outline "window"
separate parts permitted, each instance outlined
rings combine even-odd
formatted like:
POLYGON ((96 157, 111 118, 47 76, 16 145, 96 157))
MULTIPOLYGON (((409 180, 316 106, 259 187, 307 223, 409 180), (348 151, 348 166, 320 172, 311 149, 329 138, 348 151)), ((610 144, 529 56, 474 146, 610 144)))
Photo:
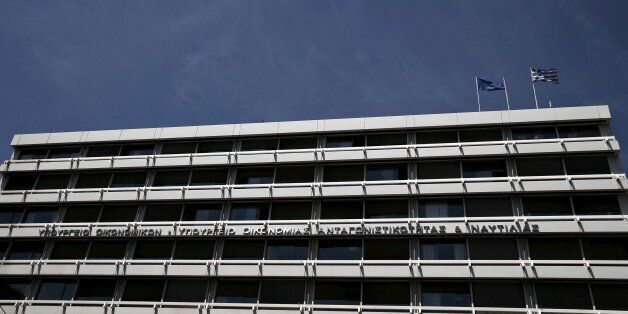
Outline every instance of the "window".
POLYGON ((251 281, 219 280, 217 284, 216 294, 214 302, 219 303, 253 303, 257 302, 259 286, 259 282, 255 281, 251 281))
POLYGON ((5 255, 6 255, 9 244, 9 241, 0 241, 0 259, 4 259, 5 255))
POLYGON ((109 301, 113 299, 114 294, 116 286, 116 280, 112 279, 80 279, 76 295, 76 300, 94 301, 109 301))
POLYGON ((125 256, 127 248, 127 242, 119 240, 100 240, 96 241, 92 241, 91 247, 88 255, 88 259, 104 260, 111 259, 123 259, 125 256))
POLYGON ((406 133, 388 133, 386 134, 371 134, 367 135, 367 146, 379 146, 400 145, 407 145, 407 138, 406 133))
POLYGON ((576 175, 599 174, 606 174, 610 173, 610 170, 607 158, 604 156, 570 156, 565 158, 565 163, 566 171, 568 175, 576 175))
POLYGON ((525 196, 521 198, 523 207, 524 214, 534 216, 544 216, 567 215, 573 215, 569 198, 566 196, 525 196))
POLYGON ((446 282, 421 282, 421 304, 424 306, 450 306, 467 307, 471 305, 471 301, 469 287, 468 283, 446 282))
POLYGON ((267 220, 269 216, 269 212, 270 204, 266 203, 242 203, 240 204, 233 204, 231 207, 229 220, 267 220))
POLYGON ((363 282, 363 303, 369 305, 410 305, 410 287, 408 282, 392 282, 370 281, 363 282))
POLYGON ((363 208, 362 201, 322 201, 321 204, 321 219, 361 219, 363 216, 363 208))
POLYGON ((265 258, 268 260, 304 260, 308 258, 308 254, 309 242, 306 240, 268 240, 266 248, 266 254, 265 258))
POLYGON ((512 216, 513 214, 511 199, 508 197, 470 197, 465 199, 466 209, 466 215, 469 217, 481 217, 504 216, 512 216))
POLYGON ((463 203, 462 199, 430 199, 426 200, 419 200, 419 218, 433 218, 456 217, 463 217, 464 215, 463 203))
POLYGON ((207 240, 178 240, 176 243, 174 255, 173 259, 192 260, 208 260, 213 258, 215 242, 207 240))
POLYGON ((598 125, 573 125, 571 126, 558 126, 558 133, 560 138, 567 138, 588 137, 600 137, 600 130, 598 125))
POLYGON ((312 202, 279 202, 272 204, 271 216, 270 219, 273 220, 296 220, 311 219, 311 214, 312 202))
POLYGON ((6 259, 11 260, 31 260, 40 259, 42 255, 45 245, 45 241, 14 241, 11 245, 8 255, 6 259))
POLYGON ((97 145, 95 146, 89 146, 87 152, 86 157, 101 157, 114 156, 118 156, 120 151, 120 145, 97 145))
POLYGON ((456 178, 460 178, 460 167, 458 161, 422 161, 417 163, 418 173, 418 179, 437 179, 456 178))
POLYGON ((133 156, 148 155, 152 155, 154 152, 154 144, 137 144, 133 145, 125 145, 123 146, 121 151, 120 156, 133 156))
POLYGON ((145 185, 147 173, 145 172, 125 172, 121 173, 115 173, 112 180, 110 188, 125 188, 142 187, 145 185))
POLYGON ((361 282, 341 281, 337 282, 333 281, 317 281, 315 284, 315 292, 314 303, 317 304, 346 305, 359 305, 361 294, 361 282))
POLYGON ((21 220, 23 213, 23 208, 10 207, 0 208, 0 224, 6 224, 19 223, 21 220))
POLYGON ((628 260, 628 238, 624 237, 613 237, 611 238, 607 237, 603 238, 595 237, 590 238, 583 238, 582 242, 585 258, 592 260, 628 260))
POLYGON ((41 283, 37 294, 35 298, 37 300, 70 300, 73 298, 77 285, 77 280, 50 280, 44 279, 41 283))
POLYGON ((181 205, 165 204, 151 204, 147 206, 144 215, 143 221, 179 221, 181 217, 182 207, 181 205))
POLYGON ((341 240, 335 239, 331 240, 325 239, 319 241, 318 250, 318 260, 360 260, 362 257, 362 245, 361 240, 341 240))
POLYGON ((12 174, 4 177, 7 181, 4 190, 31 190, 34 188, 37 177, 36 175, 24 174, 12 174))
POLYGON ((124 291, 122 298, 123 301, 160 301, 162 298, 162 294, 165 282, 165 280, 157 279, 128 279, 125 286, 124 291))
POLYGON ((263 280, 261 286, 260 299, 260 303, 267 303, 296 304, 300 304, 304 302, 305 282, 304 280, 263 280))
POLYGON ((186 204, 185 206, 182 221, 216 221, 220 220, 221 210, 221 204, 203 203, 195 203, 191 204, 186 204))
POLYGON ((175 142, 171 143, 164 143, 161 150, 160 154, 190 154, 195 153, 196 149, 196 145, 197 146, 195 142, 175 142))
POLYGON ((0 280, 0 300, 22 300, 27 297, 31 287, 31 281, 26 279, 9 279, 5 278, 5 279, 0 280))
POLYGON ((497 177, 507 177, 506 164, 504 160, 463 160, 462 162, 463 178, 497 177))
POLYGON ((531 259, 540 260, 578 260, 582 258, 578 239, 574 238, 528 238, 528 245, 531 259))
POLYGON ((249 169, 243 168, 245 169, 237 169, 236 184, 269 184, 273 183, 274 173, 273 168, 253 168, 249 169))
POLYGON ((420 258, 424 260, 462 260, 467 259, 466 245, 464 240, 439 240, 425 239, 420 241, 420 258))
POLYGON ((439 130, 435 131, 423 131, 417 132, 416 137, 418 144, 428 144, 449 143, 454 143, 458 142, 458 136, 457 131, 453 130, 439 130))
POLYGON ((176 280, 168 280, 167 282, 164 299, 165 302, 204 302, 207 291, 207 281, 195 279, 178 279, 176 280))
POLYGON ((363 135, 356 135, 352 136, 327 136, 325 144, 325 148, 333 148, 354 147, 360 147, 365 146, 365 140, 363 135))
POLYGON ((464 129, 459 131, 460 142, 477 142, 496 141, 500 141, 503 139, 501 129, 464 129))
POLYGON ((24 218, 23 223, 49 223, 54 222, 57 215, 58 209, 57 207, 48 206, 44 207, 27 207, 24 218))
POLYGON ((99 216, 101 208, 101 206, 84 206, 79 205, 77 206, 72 206, 67 208, 62 222, 69 223, 90 222, 94 222, 98 221, 99 216))
POLYGON ((357 181, 363 181, 364 175, 364 170, 362 165, 325 165, 324 168, 324 181, 327 182, 357 181))
POLYGON ((597 309, 602 310, 628 310, 628 300, 626 297, 628 294, 628 286, 624 283, 592 283, 591 288, 594 301, 597 309))
POLYGON ((621 209, 616 195, 578 195, 576 196, 572 196, 572 201, 576 215, 621 215, 621 209))
POLYGON ((75 187, 76 189, 95 188, 106 188, 109 186, 111 175, 111 173, 80 173, 77 181, 75 187))
POLYGON ((516 161, 517 168, 517 172, 519 176, 541 176, 562 175, 564 174, 562 160, 558 157, 544 157, 542 158, 523 158, 516 161))
POLYGON ((279 149, 285 150, 296 149, 312 149, 317 147, 318 141, 317 137, 293 137, 289 138, 281 138, 279 144, 279 149))
POLYGON ((81 147, 53 147, 52 149, 51 147, 49 154, 47 158, 51 159, 62 158, 75 158, 80 157, 81 149, 81 147))
POLYGON ((138 240, 135 247, 134 259, 148 259, 152 260, 171 259, 174 243, 174 241, 166 240, 138 240))
POLYGON ((409 260, 409 241, 406 239, 369 239, 364 241, 364 260, 409 260))
POLYGON ((222 185, 226 184, 227 179, 228 171, 227 169, 207 169, 203 170, 193 170, 190 185, 194 186, 213 185, 222 185))
POLYGON ((587 309, 592 309, 590 294, 586 283, 568 283, 538 282, 534 284, 538 303, 540 308, 587 309))
POLYGON ((40 175, 35 187, 36 190, 55 189, 64 189, 68 187, 70 176, 69 174, 46 174, 44 175, 40 175))
POLYGON ((366 165, 366 181, 374 181, 397 180, 407 180, 407 164, 376 164, 374 165, 366 165))
POLYGON ((261 260, 264 255, 264 240, 226 240, 224 244, 223 253, 222 259, 229 260, 261 260))
POLYGON ((55 241, 53 249, 49 259, 68 259, 72 260, 85 259, 89 245, 89 241, 55 241))
POLYGON ((518 260, 519 256, 517 242, 515 238, 472 238, 468 239, 470 259, 475 260, 518 260))
POLYGON ((370 219, 395 218, 408 218, 408 201, 404 199, 400 200, 367 200, 365 203, 365 218, 370 219))
POLYGON ((107 205, 103 207, 99 222, 124 222, 135 221, 137 213, 137 205, 107 205))
POLYGON ((158 187, 163 186, 187 186, 190 174, 190 171, 156 171, 152 186, 158 187))
POLYGON ((19 150, 19 158, 17 159, 24 160, 41 159, 45 159, 47 155, 48 149, 46 148, 24 148, 19 150))
POLYGON ((281 166, 276 168, 276 174, 275 183, 291 183, 314 182, 314 174, 315 170, 314 166, 281 166))
POLYGON ((244 139, 242 142, 241 151, 257 151, 276 150, 278 147, 278 139, 274 138, 268 139, 244 139))
POLYGON ((229 152, 233 150, 233 144, 234 144, 232 140, 220 140, 216 141, 208 141, 200 142, 198 146, 197 153, 204 153, 225 152, 229 152))
POLYGON ((554 127, 528 127, 524 128, 513 128, 511 132, 512 132, 512 136, 513 140, 528 140, 545 139, 549 139, 556 138, 556 131, 554 127))
POLYGON ((485 307, 505 307, 526 308, 523 287, 521 283, 513 282, 501 282, 491 281, 489 282, 476 282, 472 283, 474 306, 485 307))

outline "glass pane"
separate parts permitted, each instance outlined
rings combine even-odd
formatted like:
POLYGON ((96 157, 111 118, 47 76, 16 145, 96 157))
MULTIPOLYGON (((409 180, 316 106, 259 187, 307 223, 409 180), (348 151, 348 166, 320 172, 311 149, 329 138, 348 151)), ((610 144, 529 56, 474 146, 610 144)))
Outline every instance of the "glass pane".
POLYGON ((628 238, 624 237, 592 237, 590 238, 583 238, 582 241, 583 248, 586 259, 593 260, 628 260, 628 238))
POLYGON ((10 242, 8 240, 6 241, 0 241, 0 260, 4 258, 7 252, 9 245, 10 242))
POLYGON ((163 186, 187 186, 190 174, 190 171, 156 171, 152 186, 158 187, 163 186))
POLYGON ((8 279, 4 278, 6 279, 0 280, 0 300, 22 300, 27 297, 31 287, 31 281, 27 279, 8 279))
POLYGON ((407 164, 378 164, 376 165, 366 165, 366 181, 374 181, 397 180, 407 180, 407 164))
POLYGON ((213 203, 194 203, 192 204, 186 204, 184 210, 183 221, 216 221, 220 220, 221 212, 221 204, 213 203))
POLYGON ((466 243, 462 240, 436 240, 426 239, 424 240, 420 240, 420 258, 424 260, 462 260, 467 259, 466 243))
POLYGON ((554 127, 528 127, 524 128, 512 128, 512 134, 513 140, 524 140, 545 139, 549 139, 556 138, 556 131, 554 127))
POLYGON ((463 203, 462 199, 435 199, 431 200, 419 200, 419 218, 433 218, 456 217, 463 217, 464 215, 463 203))
POLYGON ((112 174, 110 173, 80 173, 75 188, 79 189, 90 188, 106 188, 109 186, 109 182, 112 174))
POLYGON ((138 240, 135 248, 134 259, 156 259, 154 260, 163 259, 171 259, 173 249, 174 245, 174 241, 170 240, 138 240))
POLYGON ((409 241, 406 239, 370 239, 368 240, 364 240, 364 260, 409 260, 409 241))
POLYGON ((124 145, 122 148, 120 156, 131 156, 148 155, 152 155, 154 152, 154 144, 138 144, 136 145, 124 145))
POLYGON ((423 282, 421 285, 421 299, 422 305, 429 306, 453 306, 466 307, 471 305, 471 301, 469 287, 468 283, 444 282, 423 282))
POLYGON ((619 205, 617 195, 578 195, 572 197, 573 204, 576 215, 621 215, 621 209, 619 205))
POLYGON ((223 251, 223 255, 222 259, 229 260, 262 260, 264 253, 264 240, 226 240, 224 246, 223 251))
POLYGON ((512 216, 513 214, 512 205, 510 197, 471 197, 465 199, 466 207, 466 215, 469 217, 481 217, 504 216, 512 216))
POLYGON ((573 215, 572 211, 570 201, 568 196, 526 196, 522 198, 522 204, 525 215, 537 216, 541 216, 548 215, 546 216, 563 215, 573 215))
POLYGON ((362 201, 323 201, 321 204, 321 219, 362 219, 363 215, 363 206, 362 201))
POLYGON ((362 257, 362 240, 320 240, 318 248, 318 260, 360 260, 362 257))
POLYGON ((363 181, 364 175, 364 169, 362 165, 325 165, 324 168, 324 180, 322 181, 329 182, 356 181, 363 181))
POLYGON ((363 283, 363 303, 369 305, 410 305, 410 287, 408 282, 382 282, 378 281, 368 282, 369 281, 363 283))
POLYGON ((545 157, 541 158, 524 158, 516 160, 517 172, 519 176, 541 176, 562 175, 564 174, 562 160, 558 157, 545 157))
POLYGON ((244 139, 242 142, 241 151, 255 151, 276 150, 278 147, 278 139, 274 138, 268 139, 244 139))
POLYGON ((45 245, 45 241, 14 241, 11 245, 10 251, 6 259, 13 260, 29 260, 40 259, 42 255, 45 245))
POLYGON ((460 138, 460 142, 476 142, 495 141, 499 141, 503 140, 502 133, 501 129, 464 129, 459 131, 460 138))
POLYGON ((539 307, 545 308, 580 309, 592 309, 590 294, 586 283, 548 283, 536 283, 534 284, 539 307))
POLYGON ((77 285, 77 280, 42 280, 39 290, 35 299, 40 300, 69 300, 73 298, 77 285))
POLYGON ((152 205, 147 205, 143 220, 144 221, 178 221, 181 219, 182 205, 170 204, 150 204, 152 205))
POLYGON ((308 254, 309 242, 306 240, 270 240, 267 242, 266 253, 266 260, 304 260, 308 258, 308 254))
POLYGON ((408 200, 401 200, 367 200, 365 203, 365 218, 370 219, 395 218, 408 218, 408 200))
POLYGON ((125 188, 142 187, 145 185, 147 173, 145 172, 126 172, 122 173, 115 173, 112 180, 110 188, 125 188))
POLYGON ((72 206, 67 208, 62 222, 68 223, 89 222, 97 222, 100 212, 101 206, 93 205, 95 206, 72 206))
POLYGON ((506 164, 504 160, 462 160, 463 178, 496 177, 506 177, 507 175, 506 164))
POLYGON ((0 211, 0 224, 4 224, 19 223, 21 220, 24 210, 23 208, 11 207, 7 207, 5 208, 1 208, 0 211))
POLYGON ((260 296, 260 303, 267 303, 296 304, 300 304, 304 302, 305 282, 304 280, 266 280, 262 282, 260 296))
POLYGON ((386 134, 371 134, 367 135, 367 146, 378 146, 399 145, 407 145, 407 137, 406 133, 388 133, 386 134))
POLYGON ((207 281, 203 280, 193 279, 184 280, 181 279, 177 280, 168 280, 165 293, 164 302, 204 302, 207 291, 207 281))
POLYGON ((120 145, 97 145, 95 146, 89 146, 86 156, 87 157, 98 157, 117 156, 119 155, 120 147, 120 145))
POLYGON ((227 169, 206 169, 202 170, 193 170, 190 185, 194 186, 213 185, 222 185, 226 184, 227 179, 228 171, 227 169))
POLYGON ((191 260, 208 260, 213 258, 215 242, 210 240, 178 240, 175 247, 174 259, 191 260))
POLYGON ((569 157, 565 157, 565 165, 568 175, 575 175, 598 174, 609 174, 610 170, 608 162, 607 157, 603 156, 571 156, 569 157))
POLYGON ((417 132, 416 137, 418 144, 427 144, 448 143, 454 143, 458 142, 458 136, 457 131, 453 130, 445 130, 441 131, 423 131, 417 132))
POLYGON ((528 245, 531 258, 537 260, 578 260, 582 259, 579 243, 577 238, 528 238, 528 245))
POLYGON ((165 143, 162 145, 161 154, 188 154, 195 153, 196 149, 196 143, 194 142, 174 142, 172 143, 165 143))
POLYGON ((64 189, 68 187, 70 176, 69 174, 49 174, 47 175, 40 175, 35 188, 36 190, 55 189, 64 189))
POLYGON ((155 279, 128 279, 125 286, 124 293, 122 297, 122 301, 160 301, 162 297, 163 287, 164 289, 165 280, 155 279))
POLYGON ((103 208, 101 216, 99 220, 101 222, 129 222, 134 221, 137 213, 137 205, 110 205, 103 208))
POLYGON ((280 149, 284 150, 295 149, 312 149, 317 147, 318 139, 317 137, 293 137, 289 138, 281 138, 279 143, 280 149))
POLYGON ((315 169, 314 166, 280 166, 276 168, 276 176, 275 183, 293 183, 314 182, 314 173, 315 169))
POLYGON ((105 240, 107 241, 93 241, 88 255, 88 259, 104 259, 102 260, 111 259, 123 259, 125 256, 127 248, 127 242, 125 241, 105 240))
POLYGON ((487 307, 503 307, 524 308, 526 307, 524 293, 522 284, 517 282, 476 282, 472 283, 473 294, 474 298, 474 306, 487 307))
POLYGON ((33 190, 37 177, 36 175, 24 175, 12 174, 10 175, 5 175, 4 177, 7 182, 3 190, 33 190))
POLYGON ((598 125, 573 125, 571 126, 558 126, 558 131, 559 137, 564 138, 590 137, 600 137, 600 130, 598 125))
POLYGON ((591 288, 596 309, 605 310, 628 310, 628 298, 625 297, 628 295, 628 285, 624 283, 592 283, 591 288))
POLYGON ((27 207, 24 218, 23 223, 49 223, 54 222, 57 215, 58 209, 57 207, 27 207))
POLYGON ((274 168, 255 168, 251 169, 238 169, 236 177, 236 184, 269 184, 273 183, 274 172, 274 168))
POLYGON ((259 285, 259 282, 255 281, 235 281, 221 280, 217 282, 216 295, 214 302, 219 303, 253 303, 257 302, 259 285))
POLYGON ((85 259, 89 245, 89 241, 55 241, 53 249, 49 259, 68 259, 72 260, 85 259))
POLYGON ((519 256, 517 243, 515 238, 496 238, 492 239, 476 238, 471 238, 469 241, 469 249, 470 259, 475 260, 518 260, 519 256))
POLYGON ((258 204, 260 203, 242 203, 240 204, 233 204, 230 211, 230 215, 229 220, 267 220, 269 216, 270 204, 266 203, 258 204))
POLYGON ((50 152, 47 158, 49 159, 62 158, 75 158, 80 157, 81 147, 54 147, 52 148, 51 148, 50 152))
POLYGON ((296 220, 311 219, 312 202, 279 202, 272 204, 271 216, 270 219, 273 220, 296 220))
POLYGON ((358 305, 360 302, 361 286, 361 282, 348 282, 342 281, 338 282, 332 281, 317 281, 315 285, 315 293, 314 304, 321 304, 344 305, 358 305))
POLYGON ((29 149, 27 148, 23 149, 25 148, 19 150, 19 158, 16 159, 24 160, 41 159, 45 159, 47 155, 48 149, 46 148, 35 148, 29 149))
POLYGON ((198 148, 197 153, 204 153, 225 152, 229 152, 233 150, 233 140, 220 140, 218 141, 210 141, 200 142, 198 148))
POLYGON ((418 173, 418 179, 439 179, 456 178, 460 178, 461 175, 459 162, 454 160, 450 161, 437 161, 419 162, 417 163, 418 173))
POLYGON ((365 146, 364 135, 357 135, 355 136, 327 136, 325 144, 325 148, 333 148, 354 147, 360 147, 365 146))
POLYGON ((97 279, 81 279, 77 291, 76 300, 95 301, 109 301, 113 299, 117 281, 114 279, 104 279, 101 278, 97 279))

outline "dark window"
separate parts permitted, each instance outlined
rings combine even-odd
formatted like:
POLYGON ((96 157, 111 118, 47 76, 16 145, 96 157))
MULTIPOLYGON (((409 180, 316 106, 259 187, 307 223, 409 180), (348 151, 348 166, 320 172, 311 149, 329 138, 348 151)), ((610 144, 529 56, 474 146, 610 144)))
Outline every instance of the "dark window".
POLYGON ((194 142, 174 142, 172 143, 165 143, 162 145, 161 154, 188 154, 195 153, 196 149, 196 143, 194 142))
POLYGON ((270 220, 302 220, 311 218, 311 214, 312 202, 281 202, 279 203, 273 203, 272 207, 270 220))
POLYGON ((29 260, 40 259, 42 255, 45 245, 45 241, 14 241, 11 246, 7 259, 12 260, 29 260))
POLYGON ((210 141, 200 142, 198 146, 197 153, 204 153, 225 152, 229 152, 233 150, 233 140, 221 140, 219 141, 210 141))
POLYGON ((501 141, 503 138, 501 129, 468 129, 464 130, 460 130, 459 133, 460 138, 460 142, 474 142, 497 141, 501 141))
POLYGON ((135 221, 136 216, 137 212, 137 205, 111 205, 109 206, 104 206, 99 221, 102 222, 124 222, 135 221))
POLYGON ((49 259, 69 259, 73 260, 84 259, 86 256, 89 245, 89 241, 55 241, 53 249, 49 259))
POLYGON ((179 221, 181 217, 182 207, 181 205, 165 204, 152 204, 147 206, 144 216, 143 221, 179 221))
POLYGON ((260 296, 260 303, 300 304, 304 302, 305 281, 301 280, 266 280, 262 282, 260 296))
POLYGON ((610 173, 610 170, 608 162, 607 157, 603 156, 570 156, 565 158, 565 163, 566 171, 568 175, 576 175, 599 174, 606 174, 610 173))
POLYGON ((409 260, 409 241, 406 239, 369 239, 364 241, 364 260, 409 260))
POLYGON ((600 137, 600 130, 598 125, 574 125, 572 126, 558 126, 558 131, 559 137, 564 138, 590 137, 600 137))
POLYGON ((504 216, 512 216, 513 214, 511 199, 508 197, 471 197, 465 199, 466 209, 466 215, 469 217, 481 217, 504 216))
POLYGON ((540 308, 573 309, 592 309, 590 294, 586 283, 553 283, 547 282, 545 283, 535 283, 535 288, 537 300, 540 308))
POLYGON ((77 205, 79 206, 72 206, 67 208, 62 222, 70 223, 87 222, 94 222, 98 221, 98 217, 99 217, 101 206, 83 206, 77 205))
POLYGON ((224 244, 223 253, 222 259, 229 260, 258 260, 263 258, 264 250, 264 240, 226 240, 224 244))
POLYGON ((215 241, 201 240, 178 240, 175 247, 174 259, 191 260, 208 260, 213 258, 214 249, 215 241))
POLYGON ((420 241, 420 258, 424 260, 462 260, 467 259, 467 251, 465 240, 439 240, 425 239, 420 241))
POLYGON ((37 177, 36 175, 24 174, 13 174, 5 177, 7 181, 4 190, 33 190, 37 177))
POLYGON ((241 204, 233 204, 230 211, 230 215, 229 220, 267 220, 269 216, 270 203, 243 203, 241 204))
POLYGON ((471 298, 468 283, 444 282, 423 282, 421 285, 421 304, 424 306, 453 306, 466 307, 471 305, 471 298))
POLYGON ((596 237, 592 238, 583 238, 582 242, 585 258, 592 260, 628 260, 628 238, 624 237, 608 238, 599 238, 596 237))
POLYGON ((362 165, 332 165, 328 166, 324 166, 324 180, 322 181, 329 182, 355 181, 363 181, 364 175, 364 169, 362 165))
POLYGON ((0 260, 4 258, 7 252, 9 244, 9 241, 0 241, 0 260))
POLYGON ((474 282, 472 285, 474 302, 474 306, 485 307, 505 307, 524 308, 526 307, 523 287, 521 283, 511 282, 474 282))
POLYGON ((518 260, 519 258, 518 248, 516 239, 512 238, 470 238, 468 243, 469 245, 469 251, 470 259, 475 260, 518 260))
POLYGON ((374 165, 366 165, 366 181, 374 181, 397 180, 407 180, 407 164, 376 164, 374 165))
POLYGON ((124 145, 122 148, 120 156, 131 156, 148 155, 152 155, 154 152, 154 144, 139 144, 135 145, 124 145))
POLYGON ((222 185, 226 184, 227 179, 228 171, 227 169, 209 169, 205 170, 193 170, 190 185, 194 186, 211 185, 222 185))
POLYGON ((60 158, 75 158, 80 157, 81 147, 53 147, 55 148, 51 148, 50 152, 47 158, 51 159, 60 158))
POLYGON ((47 174, 45 175, 40 175, 35 188, 36 190, 55 189, 64 189, 68 187, 70 176, 69 174, 47 174))
POLYGON ((88 259, 124 259, 127 248, 127 241, 107 240, 105 241, 93 241, 88 255, 88 259))
POLYGON ((120 151, 120 145, 99 145, 97 146, 89 146, 86 156, 87 157, 99 157, 114 156, 118 156, 120 151))
POLYGON ((416 137, 418 144, 427 144, 448 143, 454 143, 458 142, 458 136, 457 131, 444 130, 442 131, 425 131, 417 132, 416 137))
POLYGON ((524 196, 522 199, 523 210, 525 215, 540 216, 569 215, 573 215, 569 198, 566 196, 524 196))
POLYGON ((357 135, 353 136, 327 136, 326 141, 325 147, 328 148, 357 147, 365 146, 365 140, 363 135, 357 135))
POLYGON ((164 289, 165 280, 157 279, 128 279, 125 286, 124 291, 122 298, 123 301, 160 301, 162 297, 163 287, 164 289))
POLYGON ((190 171, 156 171, 152 186, 158 187, 163 186, 187 186, 190 174, 190 171))
POLYGON ((8 280, 8 279, 0 280, 0 300, 22 300, 27 297, 31 287, 31 281, 24 279, 14 279, 8 280))
POLYGON ((182 220, 185 221, 216 221, 220 220, 221 210, 221 204, 211 203, 206 204, 200 203, 195 203, 191 204, 186 204, 185 207, 182 220))
POLYGON ((318 260, 360 260, 362 257, 362 244, 361 240, 329 240, 325 239, 319 241, 318 250, 318 260))
POLYGON ((57 207, 27 207, 24 218, 23 223, 49 223, 54 222, 57 215, 58 209, 57 207))
POLYGON ((176 280, 168 280, 166 287, 164 299, 165 302, 203 302, 205 299, 207 287, 207 281, 195 279, 180 279, 176 280))
POLYGON ((357 305, 360 303, 361 287, 360 282, 348 282, 342 281, 338 282, 330 281, 317 281, 315 285, 315 291, 314 304, 321 304, 344 305, 357 305))
POLYGON ((582 258, 578 239, 574 238, 528 238, 528 245, 531 259, 538 260, 578 260, 582 258))
POLYGON ((418 179, 435 179, 458 178, 461 176, 459 162, 457 161, 429 161, 425 162, 417 162, 418 172, 418 179))
POLYGON ((112 279, 80 279, 75 300, 100 301, 109 301, 113 299, 114 294, 116 286, 116 280, 112 279))
POLYGON ((558 157, 544 157, 542 158, 523 158, 516 161, 517 168, 517 172, 519 176, 541 176, 562 175, 564 174, 562 160, 558 157))
POLYGON ((34 298, 37 300, 70 300, 73 298, 77 285, 77 280, 42 280, 36 297, 34 298))
POLYGON ((278 139, 274 138, 268 139, 244 139, 242 142, 241 151, 255 151, 276 150, 278 147, 278 139))
POLYGON ((362 219, 363 215, 363 208, 362 201, 323 201, 321 204, 321 219, 362 219))
POLYGON ((408 200, 367 200, 365 203, 365 218, 370 219, 393 218, 408 218, 408 200))
POLYGON ((369 281, 363 283, 363 303, 369 305, 410 305, 410 287, 408 282, 382 282, 378 281, 368 282, 369 281))
POLYGON ((554 127, 528 127, 524 128, 512 128, 512 134, 513 140, 524 140, 545 139, 549 139, 556 138, 556 131, 554 127))
POLYGON ((19 153, 19 157, 18 159, 22 160, 41 159, 45 159, 47 155, 48 149, 46 148, 30 148, 32 149, 25 148, 27 149, 20 149, 19 153))
POLYGON ((591 288, 596 309, 603 310, 628 310, 628 298, 625 297, 628 295, 628 286, 624 283, 592 283, 591 288))
POLYGON ((314 182, 314 173, 315 169, 314 166, 281 166, 276 168, 276 174, 275 183, 291 183, 314 182))
POLYGON ((317 147, 318 139, 315 137, 295 137, 291 138, 280 138, 279 148, 283 150, 296 149, 311 149, 317 147))
POLYGON ((251 169, 237 169, 236 184, 269 184, 273 183, 274 172, 273 168, 255 168, 251 169))
POLYGON ((111 179, 111 173, 80 173, 75 188, 79 189, 90 188, 105 188, 109 187, 110 177, 111 179))
POLYGON ((371 134, 367 135, 367 146, 378 146, 399 145, 407 145, 407 137, 406 133, 389 133, 387 134, 371 134))
POLYGON ((162 259, 171 259, 174 243, 174 241, 166 240, 138 240, 135 247, 134 259, 153 259, 157 260, 162 259))
POLYGON ((507 177, 506 164, 504 160, 463 160, 462 163, 463 177, 466 178, 494 177, 507 177))
POLYGON ((621 209, 616 195, 579 195, 577 196, 572 196, 573 205, 576 215, 621 215, 621 209))
POLYGON ((0 224, 4 224, 19 223, 21 220, 24 210, 23 208, 7 207, 8 208, 4 208, 0 209, 0 224))
POLYGON ((308 258, 308 252, 309 244, 307 240, 268 240, 266 248, 266 254, 265 258, 268 260, 304 260, 308 258))
POLYGON ((221 280, 217 282, 216 295, 214 302, 219 303, 253 303, 257 302, 259 286, 259 282, 255 281, 233 281, 221 280))
POLYGON ((114 173, 110 188, 116 188, 143 187, 145 185, 147 172, 125 172, 123 173, 114 173))
POLYGON ((432 218, 455 217, 463 217, 464 215, 463 203, 462 199, 433 199, 429 200, 419 200, 419 218, 432 218))

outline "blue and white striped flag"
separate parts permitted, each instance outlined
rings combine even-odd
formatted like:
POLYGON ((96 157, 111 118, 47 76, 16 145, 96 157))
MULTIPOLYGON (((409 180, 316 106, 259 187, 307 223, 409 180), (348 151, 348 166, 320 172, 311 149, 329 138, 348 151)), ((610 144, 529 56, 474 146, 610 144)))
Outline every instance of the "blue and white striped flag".
POLYGON ((558 69, 552 68, 550 69, 531 69, 531 74, 532 82, 549 82, 557 84, 559 83, 557 73, 558 75, 558 69))

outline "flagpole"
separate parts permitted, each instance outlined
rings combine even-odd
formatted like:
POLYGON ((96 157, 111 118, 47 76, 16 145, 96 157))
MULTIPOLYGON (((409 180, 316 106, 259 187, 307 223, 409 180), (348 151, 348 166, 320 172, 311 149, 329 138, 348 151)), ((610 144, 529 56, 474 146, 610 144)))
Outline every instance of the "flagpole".
POLYGON ((504 77, 501 79, 503 79, 505 94, 506 99, 507 109, 510 110, 509 99, 508 94, 506 81, 504 77))
POLYGON ((535 88, 535 86, 532 75, 532 68, 530 67, 531 78, 532 82, 532 86, 534 97, 536 109, 539 109, 537 96, 535 88))
POLYGON ((478 79, 476 75, 475 80, 476 90, 478 106, 478 110, 479 112, 481 111, 480 98, 478 84, 478 79))

